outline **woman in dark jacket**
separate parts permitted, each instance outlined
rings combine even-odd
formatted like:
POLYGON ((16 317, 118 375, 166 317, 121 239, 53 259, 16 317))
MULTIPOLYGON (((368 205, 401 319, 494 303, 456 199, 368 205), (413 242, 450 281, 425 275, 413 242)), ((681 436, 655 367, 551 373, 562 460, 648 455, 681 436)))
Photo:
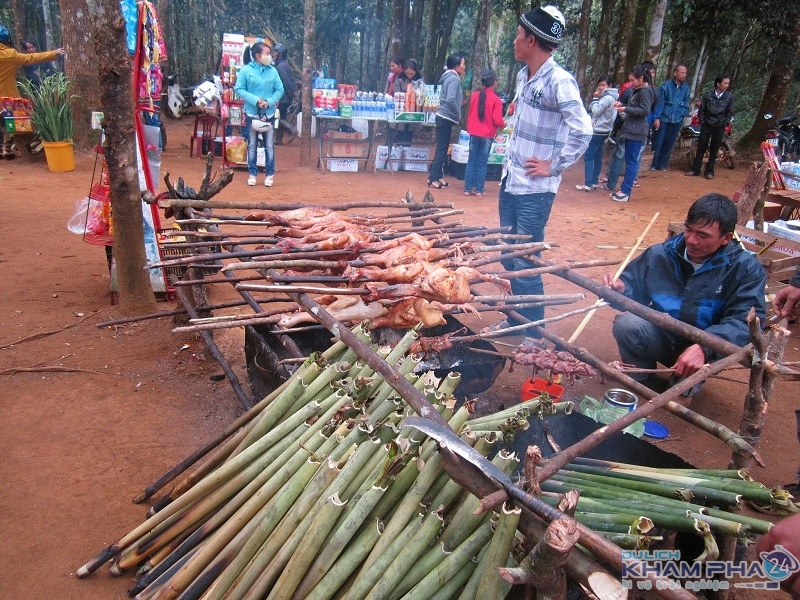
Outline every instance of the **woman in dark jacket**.
POLYGON ((642 148, 647 139, 649 127, 648 116, 655 100, 655 92, 651 85, 650 72, 641 65, 637 65, 630 71, 629 80, 634 90, 628 105, 624 106, 619 102, 615 102, 616 109, 624 118, 620 133, 621 138, 625 140, 625 171, 624 178, 620 191, 610 195, 612 199, 619 202, 628 202, 638 171, 642 148))
POLYGON ((449 183, 443 180, 443 167, 454 126, 459 124, 461 117, 461 109, 463 101, 463 92, 460 79, 466 70, 464 57, 460 54, 452 54, 447 58, 446 69, 439 82, 441 88, 438 107, 435 118, 436 128, 436 148, 434 158, 431 164, 428 180, 428 187, 433 187, 439 189, 449 186, 449 183))

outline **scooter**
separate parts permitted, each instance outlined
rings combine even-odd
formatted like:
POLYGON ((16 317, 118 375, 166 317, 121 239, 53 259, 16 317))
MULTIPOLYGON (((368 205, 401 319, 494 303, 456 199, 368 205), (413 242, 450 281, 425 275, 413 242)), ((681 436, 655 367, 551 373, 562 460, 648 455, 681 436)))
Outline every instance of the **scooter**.
MULTIPOLYGON (((682 140, 690 140, 690 144, 686 155, 689 169, 693 169, 695 159, 697 154, 701 127, 697 114, 697 109, 691 114, 691 119, 689 124, 682 127, 680 131, 680 136, 682 140)), ((718 151, 717 162, 723 164, 730 169, 735 169, 735 159, 736 153, 730 136, 732 129, 732 122, 726 126, 724 135, 718 151)), ((708 149, 703 159, 708 160, 708 149)))
POLYGON ((178 83, 177 74, 165 75, 165 85, 162 86, 161 99, 162 112, 170 118, 179 119, 194 106, 192 98, 193 91, 198 86, 193 86, 189 88, 181 88, 178 83))
MULTIPOLYGON (((767 131, 766 142, 774 147, 778 156, 782 162, 786 161, 793 162, 800 160, 800 125, 798 122, 800 115, 794 114, 778 118, 767 131)), ((763 117, 768 120, 773 119, 773 115, 767 112, 763 117)))

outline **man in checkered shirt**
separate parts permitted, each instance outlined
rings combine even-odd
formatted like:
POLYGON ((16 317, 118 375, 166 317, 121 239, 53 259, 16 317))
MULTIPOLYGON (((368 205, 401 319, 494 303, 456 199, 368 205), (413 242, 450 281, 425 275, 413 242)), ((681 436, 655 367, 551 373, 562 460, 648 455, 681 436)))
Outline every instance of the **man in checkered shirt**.
MULTIPOLYGON (((526 64, 517 76, 514 116, 510 124, 513 129, 504 162, 499 201, 500 226, 512 226, 512 233, 529 234, 533 241, 543 241, 545 228, 563 172, 583 155, 592 136, 591 120, 584 107, 576 80, 555 62, 551 55, 561 40, 564 30, 564 17, 555 6, 537 8, 522 15, 518 22, 518 32, 514 42, 515 59, 526 64)), ((513 294, 544 294, 541 276, 512 278, 513 294)), ((523 258, 503 260, 504 267, 509 271, 531 268, 532 264, 523 258)), ((519 309, 522 315, 533 321, 544 318, 544 307, 519 309)), ((542 340, 528 336, 523 344, 537 344, 542 340)))

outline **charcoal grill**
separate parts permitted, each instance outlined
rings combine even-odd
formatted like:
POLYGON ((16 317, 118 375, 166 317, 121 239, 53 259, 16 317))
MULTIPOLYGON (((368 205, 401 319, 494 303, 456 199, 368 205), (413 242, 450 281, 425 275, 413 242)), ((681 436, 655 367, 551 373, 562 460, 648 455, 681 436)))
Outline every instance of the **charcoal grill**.
MULTIPOLYGON (((443 377, 452 372, 460 372, 461 380, 454 394, 459 398, 468 398, 487 390, 504 368, 506 359, 500 356, 473 352, 468 347, 494 351, 493 345, 481 339, 467 344, 458 344, 439 353, 427 353, 416 367, 415 372, 433 371, 437 377, 443 377)), ((298 367, 297 363, 279 363, 290 357, 278 338, 264 326, 247 326, 245 330, 245 354, 248 373, 253 394, 257 398, 262 398, 275 389, 292 375, 298 367)), ((304 355, 327 349, 331 343, 331 334, 322 328, 296 332, 288 334, 304 355)), ((382 345, 394 345, 407 331, 383 327, 372 331, 373 342, 382 345)), ((441 336, 465 327, 457 318, 447 315, 445 325, 423 329, 423 336, 441 336)), ((475 333, 468 328, 462 335, 470 335, 475 333)))

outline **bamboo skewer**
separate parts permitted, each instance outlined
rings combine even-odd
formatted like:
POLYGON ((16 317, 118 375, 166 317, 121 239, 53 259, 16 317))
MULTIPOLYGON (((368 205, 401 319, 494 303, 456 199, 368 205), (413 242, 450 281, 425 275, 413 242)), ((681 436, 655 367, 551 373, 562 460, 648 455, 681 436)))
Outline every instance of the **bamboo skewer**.
MULTIPOLYGON (((645 237, 660 215, 660 213, 656 212, 642 233, 637 239, 630 251, 615 273, 612 281, 615 283, 626 267, 634 257, 639 248, 643 242, 645 237)), ((588 324, 596 311, 590 311, 585 317, 567 341, 572 344, 579 336, 588 324)), ((597 303, 598 309, 601 301, 599 298, 597 303)))

